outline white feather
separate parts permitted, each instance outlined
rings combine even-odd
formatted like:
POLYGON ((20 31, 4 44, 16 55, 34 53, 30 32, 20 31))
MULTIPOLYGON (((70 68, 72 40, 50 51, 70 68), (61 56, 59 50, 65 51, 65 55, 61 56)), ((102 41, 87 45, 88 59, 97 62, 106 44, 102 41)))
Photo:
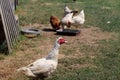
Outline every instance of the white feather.
POLYGON ((47 74, 49 77, 49 73, 50 75, 53 71, 54 73, 54 71, 57 67, 58 63, 58 56, 59 52, 58 54, 60 45, 58 42, 58 40, 62 37, 59 37, 56 41, 54 46, 50 53, 48 54, 49 55, 44 58, 39 59, 32 63, 24 67, 18 69, 18 71, 19 71, 23 72, 26 76, 31 77, 37 77, 37 75, 43 73, 43 74, 47 74))
POLYGON ((77 26, 83 24, 84 24, 85 20, 85 17, 84 10, 80 10, 82 11, 78 14, 79 15, 73 16, 73 13, 69 13, 64 16, 61 21, 63 30, 64 28, 64 27, 68 25, 69 22, 71 25, 76 25, 77 26))
POLYGON ((79 24, 77 25, 81 24, 84 24, 85 20, 85 16, 84 11, 83 9, 77 16, 73 16, 72 21, 73 19, 73 24, 79 24))
POLYGON ((65 15, 71 12, 72 11, 74 10, 69 9, 69 8, 66 4, 64 8, 64 13, 65 15))

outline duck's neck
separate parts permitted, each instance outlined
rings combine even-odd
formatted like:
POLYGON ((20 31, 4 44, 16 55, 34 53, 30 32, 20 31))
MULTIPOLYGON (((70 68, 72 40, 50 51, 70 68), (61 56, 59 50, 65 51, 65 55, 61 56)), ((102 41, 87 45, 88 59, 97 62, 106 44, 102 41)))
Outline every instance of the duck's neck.
POLYGON ((52 50, 48 55, 46 58, 47 59, 58 61, 59 48, 61 46, 59 44, 55 44, 52 50))

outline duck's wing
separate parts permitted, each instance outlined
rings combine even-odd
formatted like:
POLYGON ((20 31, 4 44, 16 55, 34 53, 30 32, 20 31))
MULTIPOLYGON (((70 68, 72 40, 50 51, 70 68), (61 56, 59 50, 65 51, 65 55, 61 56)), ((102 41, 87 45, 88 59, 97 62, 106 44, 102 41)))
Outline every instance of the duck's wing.
POLYGON ((34 74, 38 74, 52 71, 52 70, 56 69, 57 63, 54 61, 50 60, 47 60, 43 61, 37 62, 37 64, 34 64, 29 67, 28 67, 33 73, 34 74))

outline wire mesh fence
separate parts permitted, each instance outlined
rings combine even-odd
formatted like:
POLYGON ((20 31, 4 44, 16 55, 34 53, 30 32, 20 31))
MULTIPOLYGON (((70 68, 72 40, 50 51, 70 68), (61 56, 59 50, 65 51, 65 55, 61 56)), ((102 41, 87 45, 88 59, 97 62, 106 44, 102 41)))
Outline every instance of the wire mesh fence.
POLYGON ((0 41, 1 41, 1 45, 2 47, 0 49, 4 48, 3 45, 4 47, 7 42, 8 53, 9 51, 9 53, 12 52, 12 48, 15 42, 17 42, 17 39, 19 35, 19 29, 17 25, 17 24, 13 10, 11 6, 11 4, 10 0, 0 0, 0 9, 1 21, 1 25, 2 23, 1 29, 4 29, 0 32, 4 34, 2 36, 4 37, 5 35, 5 39, 1 38, 0 41))

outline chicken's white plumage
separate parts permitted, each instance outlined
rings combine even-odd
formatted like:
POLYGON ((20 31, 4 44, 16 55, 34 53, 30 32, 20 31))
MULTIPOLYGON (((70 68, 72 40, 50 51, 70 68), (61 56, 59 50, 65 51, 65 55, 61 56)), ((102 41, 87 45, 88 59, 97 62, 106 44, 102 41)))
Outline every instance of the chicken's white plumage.
POLYGON ((67 14, 63 17, 61 21, 62 27, 63 30, 65 26, 70 27, 72 25, 76 25, 77 26, 83 24, 84 24, 85 20, 85 17, 84 10, 80 10, 82 11, 78 14, 79 15, 73 16, 73 12, 67 14))
POLYGON ((65 5, 64 9, 64 13, 65 15, 73 11, 74 10, 69 9, 67 5, 65 5))
POLYGON ((73 17, 72 19, 73 13, 70 13, 68 14, 64 17, 63 17, 61 21, 63 23, 61 24, 66 24, 67 26, 68 22, 73 22, 73 17))
POLYGON ((73 24, 79 25, 80 24, 84 24, 85 20, 85 16, 84 11, 83 9, 77 16, 74 16, 72 20, 73 20, 73 24))
POLYGON ((58 54, 60 45, 66 42, 62 37, 59 37, 56 41, 53 49, 52 50, 49 54, 47 54, 49 55, 44 58, 39 59, 32 63, 24 67, 18 69, 18 71, 19 71, 23 72, 26 76, 31 77, 38 77, 38 75, 42 74, 44 76, 48 76, 53 72, 55 72, 53 71, 57 68, 58 60, 58 54))

